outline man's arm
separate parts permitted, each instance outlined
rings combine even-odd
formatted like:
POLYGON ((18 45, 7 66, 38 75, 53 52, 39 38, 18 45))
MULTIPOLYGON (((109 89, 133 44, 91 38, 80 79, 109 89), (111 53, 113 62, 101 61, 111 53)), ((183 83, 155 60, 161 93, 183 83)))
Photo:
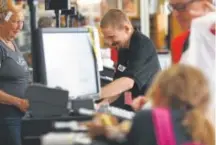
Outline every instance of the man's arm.
POLYGON ((113 97, 109 99, 108 100, 109 104, 110 104, 117 100, 120 96, 121 95, 118 95, 113 97))
POLYGON ((132 88, 134 84, 134 80, 128 77, 122 77, 118 79, 117 79, 111 83, 102 88, 101 93, 101 99, 106 99, 110 101, 114 101, 115 100, 111 100, 115 98, 116 99, 118 98, 120 94, 132 88))

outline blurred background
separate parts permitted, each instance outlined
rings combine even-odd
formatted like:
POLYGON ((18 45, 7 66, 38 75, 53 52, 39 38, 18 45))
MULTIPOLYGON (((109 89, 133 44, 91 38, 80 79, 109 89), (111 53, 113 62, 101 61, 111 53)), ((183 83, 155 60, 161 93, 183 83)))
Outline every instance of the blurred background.
MULTIPOLYGON (((180 28, 174 17, 169 11, 167 6, 169 2, 166 0, 71 0, 71 7, 75 9, 75 14, 70 16, 68 26, 64 15, 61 15, 60 20, 60 27, 79 27, 92 26, 98 28, 100 37, 100 47, 102 50, 102 57, 109 55, 109 48, 103 45, 103 37, 100 35, 99 24, 101 17, 110 9, 115 8, 122 9, 130 18, 135 28, 139 29, 141 31, 146 35, 150 37, 156 46, 158 52, 167 52, 170 48, 170 44, 171 40, 181 32, 180 28)), ((19 46, 21 50, 25 55, 27 57, 31 50, 30 29, 30 21, 29 10, 28 6, 27 1, 24 1, 25 19, 24 29, 20 34, 16 41, 19 46)), ((45 0, 38 0, 36 5, 37 9, 37 20, 39 27, 52 27, 56 25, 55 14, 54 10, 45 10, 45 0)))

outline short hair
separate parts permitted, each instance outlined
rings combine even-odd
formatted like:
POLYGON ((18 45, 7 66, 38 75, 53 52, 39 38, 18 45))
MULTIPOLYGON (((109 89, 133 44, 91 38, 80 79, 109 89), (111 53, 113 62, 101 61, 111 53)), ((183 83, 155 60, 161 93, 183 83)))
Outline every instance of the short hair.
POLYGON ((0 13, 1 13, 7 10, 8 6, 7 4, 8 4, 6 0, 0 0, 0 13))
POLYGON ((7 13, 12 12, 12 16, 13 18, 14 14, 16 14, 20 12, 23 12, 23 3, 16 4, 11 0, 0 0, 0 23, 3 23, 5 19, 5 17, 9 14, 7 13))
POLYGON ((40 19, 39 17, 38 24, 39 28, 41 28, 54 27, 52 26, 54 21, 53 21, 52 17, 41 17, 40 19))
POLYGON ((110 9, 103 17, 100 23, 100 27, 103 28, 110 26, 114 27, 118 27, 118 28, 122 27, 125 23, 131 24, 132 26, 131 22, 126 14, 122 11, 118 9, 110 9))

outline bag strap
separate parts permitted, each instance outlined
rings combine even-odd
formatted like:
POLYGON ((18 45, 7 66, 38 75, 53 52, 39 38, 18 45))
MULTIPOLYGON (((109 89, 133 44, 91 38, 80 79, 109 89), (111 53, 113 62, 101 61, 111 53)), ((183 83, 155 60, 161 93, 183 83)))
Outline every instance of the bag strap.
POLYGON ((155 108, 157 109, 153 109, 152 115, 154 126, 155 133, 157 142, 157 145, 176 145, 176 140, 174 135, 172 122, 171 115, 169 110, 165 108, 155 108))

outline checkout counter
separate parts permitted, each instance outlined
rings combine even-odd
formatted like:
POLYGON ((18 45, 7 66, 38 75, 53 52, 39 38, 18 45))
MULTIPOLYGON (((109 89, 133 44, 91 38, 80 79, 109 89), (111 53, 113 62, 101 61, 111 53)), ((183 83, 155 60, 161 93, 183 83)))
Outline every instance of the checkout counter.
POLYGON ((22 123, 22 141, 23 145, 41 145, 41 137, 46 134, 53 131, 54 130, 54 126, 53 126, 55 122, 61 122, 76 121, 80 122, 83 121, 87 121, 92 119, 92 117, 88 116, 80 115, 76 115, 78 116, 66 116, 62 117, 44 118, 23 118, 22 123))
POLYGON ((90 109, 94 109, 93 102, 91 99, 81 100, 69 100, 69 95, 68 91, 57 88, 48 88, 47 86, 35 84, 30 86, 29 87, 26 92, 26 97, 29 99, 30 105, 29 111, 27 112, 22 121, 22 137, 23 145, 41 145, 40 140, 41 142, 41 137, 46 134, 55 130, 55 128, 54 124, 57 122, 67 122, 74 121, 78 122, 87 121, 92 119, 92 116, 83 115, 78 113, 77 110, 82 107, 90 109))
MULTIPOLYGON (((92 119, 91 115, 74 112, 74 106, 78 108, 85 108, 94 110, 94 105, 93 100, 97 100, 99 96, 99 92, 101 87, 111 82, 114 74, 114 70, 110 68, 104 67, 102 72, 99 73, 97 66, 97 59, 91 46, 92 46, 89 40, 89 33, 88 29, 60 28, 45 28, 47 29, 38 30, 36 34, 37 42, 32 51, 33 55, 33 66, 34 82, 41 84, 47 87, 38 87, 44 89, 53 90, 62 92, 64 88, 68 91, 67 98, 63 99, 64 97, 56 95, 56 93, 49 95, 43 91, 35 91, 43 94, 32 93, 27 98, 31 97, 39 99, 45 99, 47 103, 41 104, 46 107, 43 109, 39 104, 37 108, 42 109, 42 112, 49 112, 56 113, 54 110, 57 110, 58 115, 41 115, 31 116, 31 113, 25 116, 22 121, 22 135, 23 145, 41 145, 41 137, 50 132, 55 131, 54 123, 59 122, 69 122, 73 121, 77 122, 88 121, 92 119), (60 109, 46 109, 49 105, 50 102, 52 107, 58 105, 62 102, 63 104, 60 109), (75 101, 77 105, 66 104, 72 100, 75 101), (63 115, 58 111, 62 109, 63 105, 63 115), (71 109, 71 106, 73 111, 67 111, 71 109), (90 99, 92 102, 86 101, 90 99), (72 45, 76 48, 71 48, 72 45), (81 104, 80 101, 76 102, 77 100, 81 100, 81 104), (54 106, 53 103, 57 103, 54 106), (57 42, 59 43, 52 43, 57 42)), ((129 112, 118 108, 110 107, 110 113, 117 116, 130 119, 134 114, 133 112, 129 112)), ((169 61, 164 54, 160 54, 160 58, 164 63, 164 68, 169 61)), ((32 105, 31 99, 30 102, 30 108, 38 105, 32 105)))
MULTIPOLYGON (((58 121, 62 122, 75 121, 84 121, 91 120, 93 117, 86 115, 82 115, 78 113, 71 112, 71 103, 67 103, 77 99, 82 100, 90 99, 92 100, 97 99, 100 89, 100 81, 95 52, 90 36, 90 32, 88 28, 46 28, 42 29, 37 29, 34 34, 34 44, 32 48, 33 70, 33 82, 41 85, 32 86, 38 88, 31 93, 28 93, 28 89, 26 96, 30 103, 30 113, 25 116, 22 121, 22 135, 23 145, 40 145, 40 140, 42 136, 54 130, 53 124, 58 121)), ((72 105, 79 107, 79 106, 84 107, 87 105, 79 102, 72 105)), ((108 81, 106 78, 101 80, 104 85, 103 81, 108 81)))

